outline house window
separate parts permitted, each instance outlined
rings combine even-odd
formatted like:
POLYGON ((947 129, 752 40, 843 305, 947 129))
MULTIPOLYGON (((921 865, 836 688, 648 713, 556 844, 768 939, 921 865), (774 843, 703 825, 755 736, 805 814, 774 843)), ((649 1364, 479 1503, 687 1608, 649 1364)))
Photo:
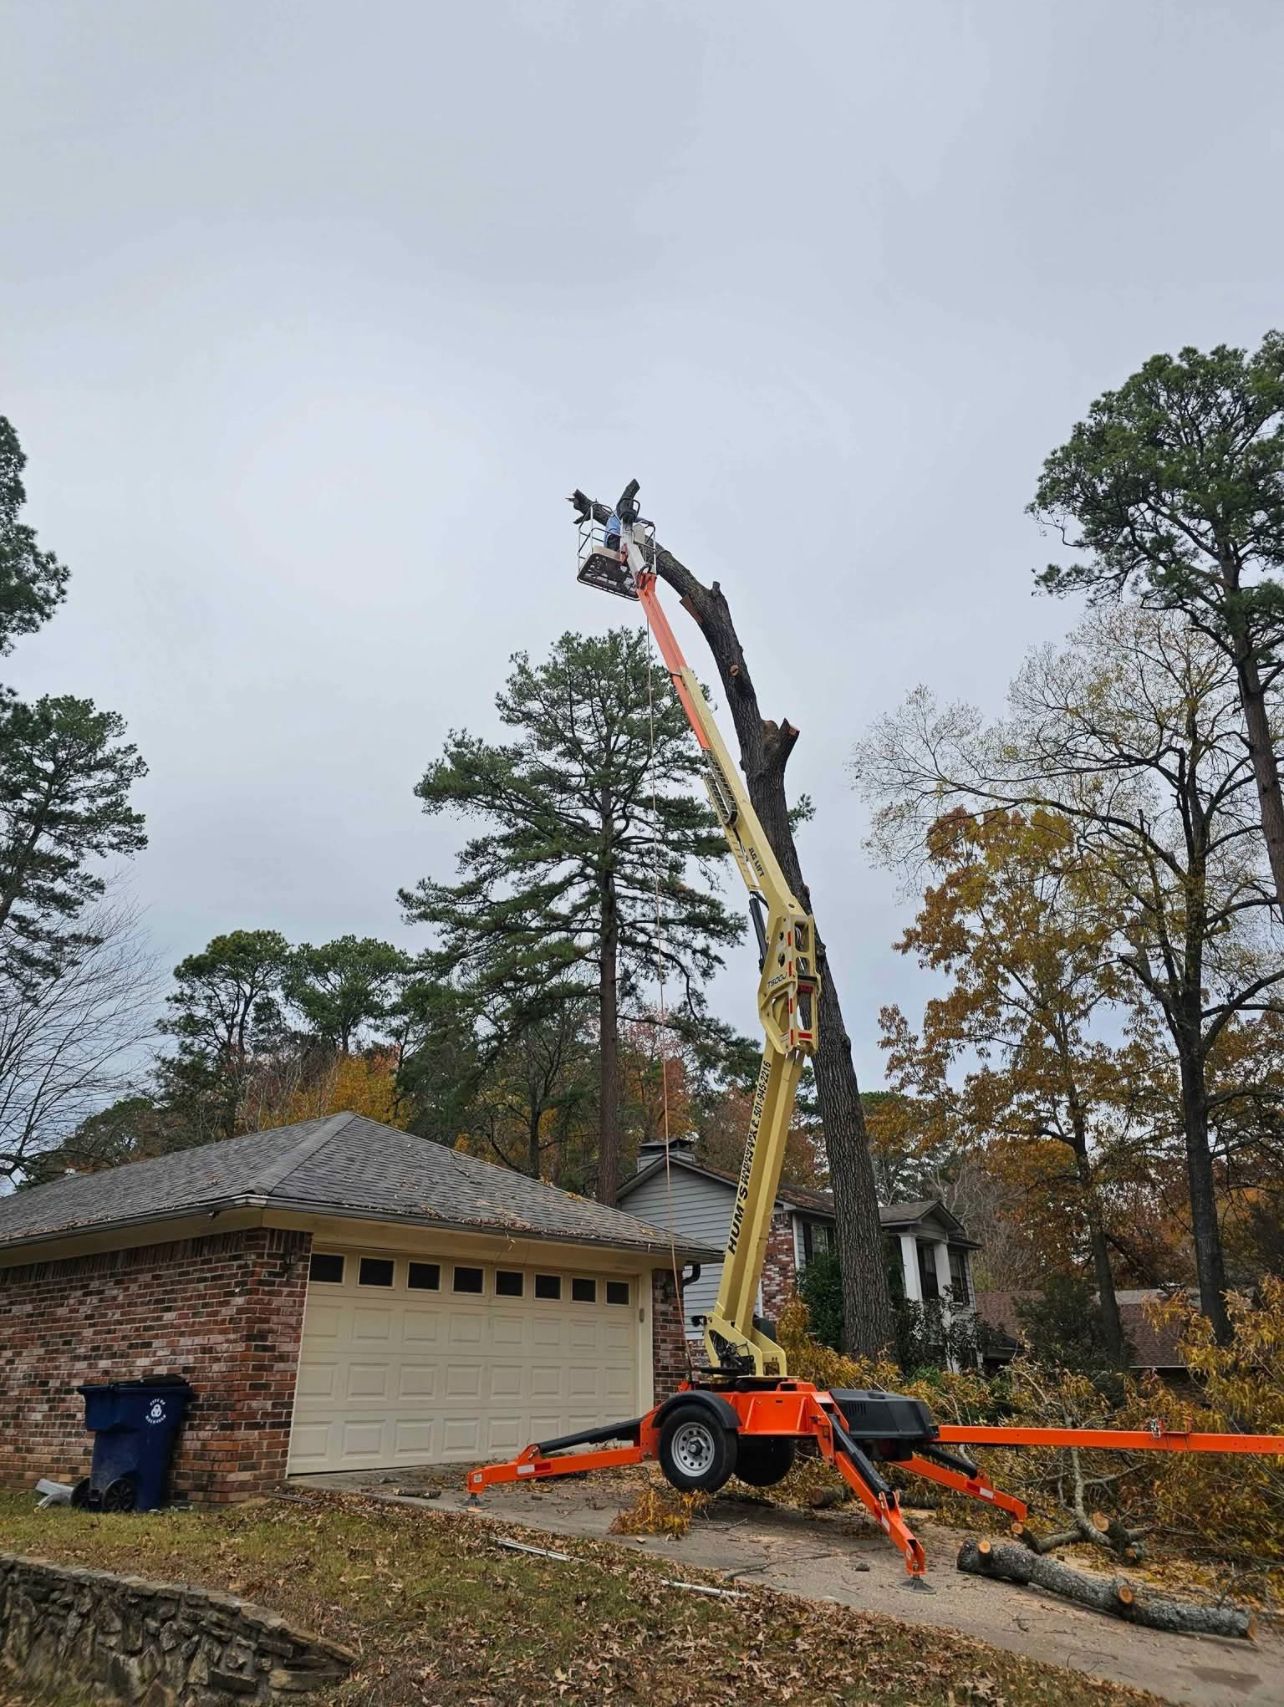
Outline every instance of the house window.
POLYGON ((810 1264, 818 1254, 826 1254, 832 1249, 832 1231, 829 1224, 803 1220, 801 1224, 803 1260, 804 1267, 810 1264))
POLYGON ((968 1279, 968 1266, 966 1249, 951 1246, 949 1250, 950 1282, 953 1301, 958 1306, 970 1305, 971 1301, 968 1279))
POLYGON ((534 1284, 534 1294, 537 1299, 554 1300, 561 1300, 561 1279, 559 1275, 545 1274, 536 1274, 534 1284))
POLYGON ((932 1243, 919 1241, 917 1245, 921 1295, 926 1302, 940 1299, 940 1290, 935 1261, 935 1247, 932 1243))
POLYGON ((495 1277, 495 1290, 497 1296, 508 1297, 522 1297, 524 1289, 524 1277, 520 1271, 506 1271, 498 1270, 495 1277))
POLYGON ((623 1305, 627 1306, 630 1302, 630 1287, 628 1281, 608 1280, 606 1284, 606 1302, 610 1305, 623 1305))
POLYGON ((595 1303, 597 1298, 597 1284, 594 1279, 577 1277, 572 1279, 572 1301, 595 1303))
POLYGON ((473 1267, 455 1266, 453 1273, 453 1290, 457 1293, 480 1294, 483 1290, 483 1272, 481 1268, 473 1267))
POLYGON ((342 1255, 329 1253, 313 1253, 310 1260, 309 1277, 311 1281, 335 1284, 343 1283, 345 1260, 342 1255))
POLYGON ((392 1287, 394 1278, 394 1265, 393 1260, 369 1257, 361 1257, 359 1268, 359 1282, 360 1286, 392 1287))
POLYGON ((440 1265, 436 1263, 416 1262, 408 1263, 408 1273, 407 1284, 410 1289, 436 1291, 440 1289, 440 1265))

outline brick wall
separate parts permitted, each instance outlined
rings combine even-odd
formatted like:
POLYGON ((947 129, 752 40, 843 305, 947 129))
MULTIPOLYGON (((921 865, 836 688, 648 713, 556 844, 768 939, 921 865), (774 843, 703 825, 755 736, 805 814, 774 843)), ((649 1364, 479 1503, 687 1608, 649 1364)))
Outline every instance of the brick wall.
POLYGON ((773 1214, 765 1252, 761 1286, 764 1316, 768 1321, 777 1322, 784 1307, 796 1294, 798 1281, 792 1214, 786 1210, 777 1209, 773 1214))
POLYGON ((682 1301, 671 1270, 654 1270, 652 1282, 652 1321, 654 1402, 658 1403, 676 1391, 680 1383, 688 1378, 687 1345, 684 1334, 682 1301))
POLYGON ((284 1479, 312 1235, 273 1229, 251 1229, 162 1245, 0 1269, 0 1485, 29 1485, 41 1474, 72 1482, 88 1472, 93 1437, 84 1431, 79 1383, 162 1374, 183 1374, 198 1392, 178 1446, 174 1487, 202 1501, 226 1502, 270 1489, 284 1479))

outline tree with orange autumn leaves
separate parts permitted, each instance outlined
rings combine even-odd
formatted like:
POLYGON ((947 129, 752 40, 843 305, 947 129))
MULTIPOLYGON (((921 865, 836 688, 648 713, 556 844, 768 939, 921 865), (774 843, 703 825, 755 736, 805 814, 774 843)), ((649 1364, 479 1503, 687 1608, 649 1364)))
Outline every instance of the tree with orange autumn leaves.
POLYGON ((1116 1299, 1107 1226, 1110 1175, 1136 1163, 1129 1088, 1143 1063, 1137 1039, 1109 1040, 1100 1027, 1119 996, 1119 975, 1106 948, 1113 928, 1091 872, 1077 855, 1072 825, 1051 812, 995 811, 974 817, 957 810, 942 817, 929 831, 927 851, 931 876, 920 910, 896 947, 950 980, 945 993, 928 1001, 918 1033, 895 1005, 881 1012, 889 1081, 913 1099, 927 1141, 965 1149, 983 1141, 1007 1177, 1028 1177, 1030 1204, 1044 1206, 1053 1250, 1073 1262, 1076 1229, 1086 1243, 1110 1351, 1121 1362, 1125 1347, 1116 1299))

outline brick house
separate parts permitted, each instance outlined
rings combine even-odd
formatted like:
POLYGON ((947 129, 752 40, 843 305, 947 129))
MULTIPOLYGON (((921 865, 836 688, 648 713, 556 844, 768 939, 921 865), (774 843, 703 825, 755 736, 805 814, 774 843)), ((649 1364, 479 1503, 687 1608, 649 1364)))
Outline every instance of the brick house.
MULTIPOLYGON (((645 1142, 639 1149, 637 1171, 620 1187, 619 1202, 654 1225, 673 1228, 682 1239, 720 1247, 724 1244, 737 1182, 736 1177, 695 1161, 693 1138, 671 1141, 666 1166, 664 1141, 645 1142)), ((979 1247, 956 1217, 938 1200, 886 1205, 879 1210, 890 1262, 900 1276, 905 1298, 915 1301, 942 1300, 954 1315, 972 1309, 971 1252, 979 1247)), ((769 1320, 777 1319, 783 1306, 797 1293, 802 1275, 815 1254, 834 1248, 836 1220, 832 1193, 782 1185, 776 1199, 761 1284, 760 1311, 769 1320)), ((687 1336, 700 1338, 698 1320, 712 1312, 721 1273, 721 1261, 704 1264, 697 1279, 683 1290, 687 1336)))
MULTIPOLYGON (((76 1387, 83 1382, 182 1373, 197 1392, 176 1460, 175 1487, 201 1500, 228 1501, 269 1490, 289 1474, 505 1457, 529 1441, 638 1414, 686 1373, 670 1235, 631 1216, 355 1115, 341 1114, 89 1174, 76 1174, 0 1199, 0 1483, 29 1484, 43 1474, 72 1480, 86 1470, 91 1443, 76 1387)), ((679 1263, 700 1263, 717 1252, 679 1240, 679 1263)))

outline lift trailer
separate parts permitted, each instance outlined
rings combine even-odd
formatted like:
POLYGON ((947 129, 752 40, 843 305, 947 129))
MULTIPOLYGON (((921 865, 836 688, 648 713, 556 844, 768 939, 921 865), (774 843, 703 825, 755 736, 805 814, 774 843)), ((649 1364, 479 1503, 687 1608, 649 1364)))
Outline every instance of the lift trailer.
POLYGON ((658 602, 654 529, 637 515, 635 483, 626 489, 605 533, 591 510, 581 516, 578 580, 589 586, 640 603, 704 758, 706 788, 749 896, 759 955, 758 1011, 764 1034, 764 1050, 730 1222, 717 1301, 703 1331, 707 1366, 640 1418, 534 1443, 509 1462, 479 1466, 468 1473, 467 1486, 474 1499, 488 1487, 655 1461, 670 1484, 681 1491, 716 1492, 733 1474, 754 1487, 773 1486, 789 1472, 799 1451, 827 1459, 903 1555, 910 1586, 924 1587, 926 1556, 879 1464, 896 1464, 904 1471, 1003 1509, 1018 1523, 1028 1516, 1024 1501, 996 1487, 960 1447, 1039 1445, 1106 1449, 1284 1455, 1284 1437, 1172 1430, 1157 1421, 1140 1430, 940 1426, 919 1399, 880 1390, 825 1390, 789 1376, 786 1353, 754 1311, 796 1090, 804 1062, 817 1048, 820 982, 813 920, 793 896, 701 689, 658 602))

